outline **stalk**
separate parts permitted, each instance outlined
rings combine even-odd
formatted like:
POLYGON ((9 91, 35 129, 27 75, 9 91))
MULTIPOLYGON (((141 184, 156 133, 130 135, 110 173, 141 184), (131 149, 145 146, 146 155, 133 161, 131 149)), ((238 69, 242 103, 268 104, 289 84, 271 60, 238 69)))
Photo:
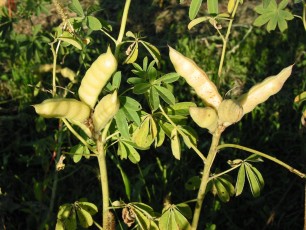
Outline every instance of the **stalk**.
POLYGON ((221 36, 223 43, 222 51, 221 56, 220 62, 219 64, 218 75, 219 79, 221 77, 223 65, 226 51, 227 45, 227 43, 229 36, 231 32, 232 25, 234 20, 234 17, 236 13, 239 3, 239 1, 237 0, 235 4, 235 6, 231 15, 231 18, 229 19, 229 23, 225 37, 221 36))
POLYGON ((305 179, 306 178, 306 174, 296 169, 282 161, 276 158, 269 155, 253 149, 242 146, 235 144, 222 144, 218 146, 217 149, 218 150, 225 148, 235 148, 239 149, 256 154, 260 156, 270 160, 278 164, 287 169, 291 172, 305 179))
POLYGON ((117 41, 116 42, 116 47, 115 56, 118 57, 118 54, 120 46, 122 42, 125 31, 128 15, 129 7, 130 9, 131 0, 126 0, 122 17, 120 29, 117 41))
POLYGON ((206 188, 209 181, 209 177, 211 169, 212 166, 218 150, 217 147, 219 143, 222 131, 218 128, 214 134, 213 133, 212 141, 209 152, 207 156, 204 168, 200 186, 198 193, 196 204, 193 217, 191 228, 193 230, 197 230, 199 220, 203 202, 204 201, 206 188))
POLYGON ((107 215, 109 207, 109 195, 108 180, 106 163, 104 143, 103 143, 101 135, 100 135, 98 139, 96 145, 97 143, 98 158, 97 156, 99 166, 100 174, 100 178, 102 190, 102 203, 103 201, 102 208, 102 215, 103 225, 103 229, 107 230, 108 222, 108 215, 107 215))

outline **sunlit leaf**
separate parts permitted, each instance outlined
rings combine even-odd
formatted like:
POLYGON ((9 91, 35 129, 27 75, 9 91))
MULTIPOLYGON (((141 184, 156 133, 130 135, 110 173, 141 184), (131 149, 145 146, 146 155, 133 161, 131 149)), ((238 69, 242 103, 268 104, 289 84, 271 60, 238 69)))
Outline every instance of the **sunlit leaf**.
POLYGON ((149 92, 147 91, 151 88, 151 84, 147 83, 138 83, 138 85, 137 83, 133 89, 133 92, 136 94, 143 94, 147 92, 149 92))
POLYGON ((260 156, 256 154, 253 154, 251 155, 244 160, 244 161, 251 162, 263 162, 263 160, 260 156))
POLYGON ((294 102, 297 103, 299 103, 306 100, 306 91, 303 92, 294 98, 294 102))
POLYGON ((209 15, 210 14, 218 14, 218 0, 207 0, 207 6, 209 15))
POLYGON ((82 47, 81 42, 80 42, 76 39, 72 37, 59 37, 58 39, 71 45, 75 47, 80 50, 82 50, 82 47))
POLYGON ((76 210, 78 219, 79 222, 82 227, 87 228, 93 224, 93 220, 91 215, 90 214, 90 213, 85 210, 81 208, 77 208, 76 210))
POLYGON ((100 21, 96 17, 92 16, 87 16, 86 19, 86 24, 88 27, 89 28, 92 30, 96 31, 102 29, 102 25, 100 21))
POLYGON ((135 42, 131 44, 128 49, 127 54, 128 55, 125 61, 123 62, 127 64, 133 63, 137 60, 138 54, 138 44, 139 43, 135 42))
POLYGON ((78 16, 84 17, 84 12, 80 3, 78 0, 72 0, 70 4, 68 4, 68 7, 71 11, 75 12, 78 16))
POLYGON ((84 201, 80 201, 76 203, 83 209, 92 215, 96 214, 98 211, 98 209, 96 205, 92 203, 84 201))
POLYGON ((130 97, 126 96, 120 96, 120 105, 128 109, 131 109, 137 111, 141 110, 142 108, 141 104, 136 100, 130 97))
POLYGON ((154 140, 153 136, 150 129, 151 124, 149 115, 143 121, 139 127, 137 128, 136 129, 133 134, 133 140, 137 146, 144 149, 148 149, 153 142, 154 140))
POLYGON ((180 78, 180 75, 176 74, 178 73, 172 72, 174 73, 169 73, 164 75, 156 80, 155 82, 158 83, 162 82, 167 83, 172 83, 176 81, 180 78))
POLYGON ((173 156, 178 160, 180 160, 181 156, 181 146, 179 136, 176 128, 174 128, 171 133, 171 148, 173 156))
POLYGON ((190 20, 193 20, 196 16, 197 15, 202 3, 202 0, 192 0, 190 4, 189 12, 189 16, 190 20))
POLYGON ((122 77, 121 72, 122 71, 117 71, 113 76, 112 81, 112 85, 115 89, 119 89, 122 77))
POLYGON ((126 145, 128 153, 128 157, 131 162, 135 164, 139 162, 140 160, 140 156, 136 149, 132 146, 130 145, 126 145))
POLYGON ((176 204, 176 208, 188 219, 191 219, 192 217, 192 211, 189 205, 185 203, 179 203, 181 204, 176 204))
POLYGON ((245 180, 245 168, 244 164, 241 164, 241 165, 238 172, 237 179, 235 187, 236 192, 236 196, 239 196, 242 192, 244 188, 245 180))
POLYGON ((119 130, 122 136, 128 139, 130 139, 128 124, 126 117, 123 111, 121 110, 123 109, 119 109, 119 110, 115 116, 115 120, 117 125, 117 127, 119 130))
POLYGON ((76 163, 78 163, 81 159, 85 151, 84 148, 85 147, 81 144, 77 144, 79 145, 74 146, 71 148, 71 152, 74 153, 73 157, 73 161, 76 163))
POLYGON ((159 86, 155 85, 154 87, 155 87, 159 95, 167 104, 171 105, 175 104, 175 98, 171 91, 166 88, 159 86))
POLYGON ((153 45, 149 43, 144 41, 140 41, 149 52, 150 54, 156 62, 158 65, 158 67, 161 59, 161 56, 159 50, 153 45))
POLYGON ((118 157, 119 155, 121 159, 127 159, 128 154, 125 146, 121 141, 119 141, 117 155, 118 153, 118 157))
POLYGON ((151 107, 151 108, 153 111, 157 110, 160 104, 159 95, 157 89, 155 87, 151 87, 149 93, 149 103, 151 107))
POLYGON ((169 114, 174 115, 178 115, 189 116, 189 107, 197 106, 196 105, 196 104, 192 102, 180 102, 173 105, 167 106, 165 109, 168 115, 169 114))
POLYGON ((228 202, 230 199, 230 195, 223 183, 217 178, 212 180, 215 182, 213 182, 217 190, 217 194, 221 201, 226 202, 228 202))
POLYGON ((205 17, 200 17, 195 19, 190 22, 189 21, 188 28, 190 30, 195 26, 201 23, 210 19, 210 17, 204 16, 205 17))
POLYGON ((140 116, 138 112, 134 110, 129 108, 128 109, 125 107, 123 107, 121 108, 124 113, 125 113, 126 117, 129 121, 134 121, 137 125, 138 127, 141 123, 141 119, 140 116))
POLYGON ((245 166, 247 178, 250 186, 251 191, 253 196, 256 197, 260 196, 260 192, 261 188, 260 183, 257 177, 257 176, 252 169, 252 166, 250 164, 246 163, 245 166))

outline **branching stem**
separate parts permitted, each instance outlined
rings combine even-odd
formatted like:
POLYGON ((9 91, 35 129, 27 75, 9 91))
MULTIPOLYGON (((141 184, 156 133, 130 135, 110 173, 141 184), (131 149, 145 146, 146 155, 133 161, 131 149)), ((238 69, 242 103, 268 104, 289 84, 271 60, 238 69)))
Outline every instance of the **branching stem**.
POLYGON ((235 148, 239 149, 252 153, 256 154, 272 161, 282 166, 287 169, 291 172, 301 177, 302 178, 306 178, 306 174, 301 172, 298 170, 280 160, 275 157, 273 157, 269 155, 253 149, 242 146, 235 144, 222 144, 217 147, 217 150, 220 150, 224 148, 235 148))

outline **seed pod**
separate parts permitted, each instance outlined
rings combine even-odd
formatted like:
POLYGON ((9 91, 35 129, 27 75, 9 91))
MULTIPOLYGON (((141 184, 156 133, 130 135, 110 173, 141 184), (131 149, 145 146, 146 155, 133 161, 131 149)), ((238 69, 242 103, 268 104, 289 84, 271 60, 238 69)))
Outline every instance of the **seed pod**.
POLYGON ((204 128, 208 129, 210 133, 214 133, 218 125, 218 116, 216 110, 211 107, 200 108, 198 107, 190 107, 189 110, 191 117, 196 124, 202 128, 204 128))
POLYGON ((79 122, 83 122, 89 117, 90 113, 90 108, 84 103, 80 101, 73 99, 61 98, 57 98, 59 99, 48 99, 39 104, 33 105, 37 114, 47 118, 66 118, 75 121, 79 122))
POLYGON ((206 74, 202 69, 198 67, 194 61, 184 56, 173 48, 169 47, 170 51, 169 53, 170 59, 177 73, 181 75, 187 82, 191 87, 193 87, 196 93, 204 102, 204 103, 217 109, 221 102, 222 98, 219 93, 214 83, 210 80, 206 74))
POLYGON ((99 56, 96 61, 94 61, 90 68, 87 71, 82 81, 78 92, 80 99, 92 108, 93 108, 97 101, 99 95, 103 88, 117 68, 117 61, 109 47, 107 52, 99 56))
POLYGON ((93 122, 95 129, 96 132, 100 132, 106 125, 116 114, 118 111, 120 106, 119 101, 117 94, 117 91, 114 91, 113 94, 109 94, 103 97, 96 107, 93 116, 93 122))
POLYGON ((243 108, 243 110, 244 114, 245 114, 252 111, 257 105, 264 102, 271 96, 279 92, 285 82, 289 77, 290 76, 292 71, 293 65, 290 65, 282 70, 280 73, 274 76, 267 77, 265 80, 258 84, 257 84, 251 88, 248 92, 242 95, 238 98, 238 102, 243 108))
POLYGON ((242 119, 243 113, 243 109, 241 105, 239 104, 234 100, 230 99, 227 99, 222 101, 218 109, 219 124, 223 125, 223 126, 227 127, 232 124, 237 122, 242 119))

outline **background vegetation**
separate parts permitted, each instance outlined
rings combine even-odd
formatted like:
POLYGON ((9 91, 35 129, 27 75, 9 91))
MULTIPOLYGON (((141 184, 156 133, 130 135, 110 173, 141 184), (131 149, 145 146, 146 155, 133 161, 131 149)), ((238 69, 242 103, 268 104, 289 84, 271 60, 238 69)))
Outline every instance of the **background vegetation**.
MULTIPOLYGON (((82 159, 82 164, 75 164, 71 158, 67 158, 65 170, 58 173, 54 172, 56 158, 55 153, 58 138, 62 139, 63 152, 78 142, 67 132, 61 133, 57 132, 59 123, 55 120, 46 120, 36 115, 31 105, 51 96, 49 95, 51 73, 41 71, 40 67, 45 64, 52 64, 53 58, 48 43, 52 41, 53 28, 60 24, 60 17, 48 0, 35 1, 27 0, 18 2, 10 8, 12 12, 3 7, 0 19, 0 163, 0 229, 54 229, 58 207, 64 203, 71 203, 84 197, 101 208, 99 177, 99 170, 95 161, 82 159), (56 176, 58 180, 56 191, 54 181, 56 176)), ((293 74, 281 92, 243 118, 243 122, 226 130, 226 134, 222 141, 244 145, 271 154, 297 168, 305 171, 305 131, 300 122, 302 106, 293 103, 294 97, 306 90, 306 34, 300 19, 289 21, 288 29, 283 32, 277 30, 269 32, 252 24, 257 15, 253 10, 257 1, 246 1, 237 14, 226 56, 221 93, 239 94, 266 77, 277 73, 285 66, 296 63, 293 74)), ((207 195, 200 222, 201 229, 247 229, 302 229, 304 225, 304 214, 305 186, 304 181, 272 162, 266 161, 257 165, 265 179, 265 186, 260 197, 255 199, 249 190, 237 198, 233 198, 227 203, 222 203, 217 196, 207 195)), ((163 57, 161 68, 164 73, 173 72, 173 67, 169 61, 167 45, 171 45, 193 60, 216 80, 222 42, 218 37, 216 31, 205 23, 189 31, 187 27, 188 21, 188 3, 180 4, 175 1, 133 0, 129 15, 128 30, 141 33, 150 42, 158 47, 163 57)), ((184 149, 182 158, 179 162, 172 157, 170 145, 166 144, 159 148, 141 152, 141 162, 137 165, 125 160, 120 165, 125 171, 132 185, 131 200, 145 202, 161 213, 164 198, 171 197, 172 202, 177 203, 195 198, 195 192, 186 190, 185 185, 188 179, 201 171, 202 165, 197 156, 188 149, 184 149)), ((89 45, 83 52, 63 50, 60 64, 75 71, 77 76, 73 84, 67 79, 61 77, 61 85, 71 84, 71 90, 75 89, 89 65, 107 47, 107 37, 99 32, 86 31, 83 35, 91 40, 89 45)), ((95 16, 104 19, 113 26, 114 31, 118 30, 124 1, 98 1, 82 1, 84 8, 96 3, 102 8, 95 16)), ((127 200, 122 179, 115 160, 109 159, 109 178, 112 198, 127 200)), ((198 101, 197 97, 181 79, 175 85, 173 91, 178 101, 198 101)), ((226 150, 218 155, 215 168, 223 168, 228 159, 243 158, 248 156, 240 151, 226 150)), ((211 140, 206 130, 199 130, 199 149, 206 150, 211 140)), ((122 65, 124 79, 133 76, 130 66, 122 65)), ((295 4, 290 4, 292 12, 302 12, 295 4)), ((148 54, 142 49, 138 63, 148 54)), ((200 13, 205 13, 205 3, 200 13)), ((196 128, 193 122, 189 121, 189 125, 196 128)), ((96 221, 100 223, 99 217, 95 216, 96 221)))

